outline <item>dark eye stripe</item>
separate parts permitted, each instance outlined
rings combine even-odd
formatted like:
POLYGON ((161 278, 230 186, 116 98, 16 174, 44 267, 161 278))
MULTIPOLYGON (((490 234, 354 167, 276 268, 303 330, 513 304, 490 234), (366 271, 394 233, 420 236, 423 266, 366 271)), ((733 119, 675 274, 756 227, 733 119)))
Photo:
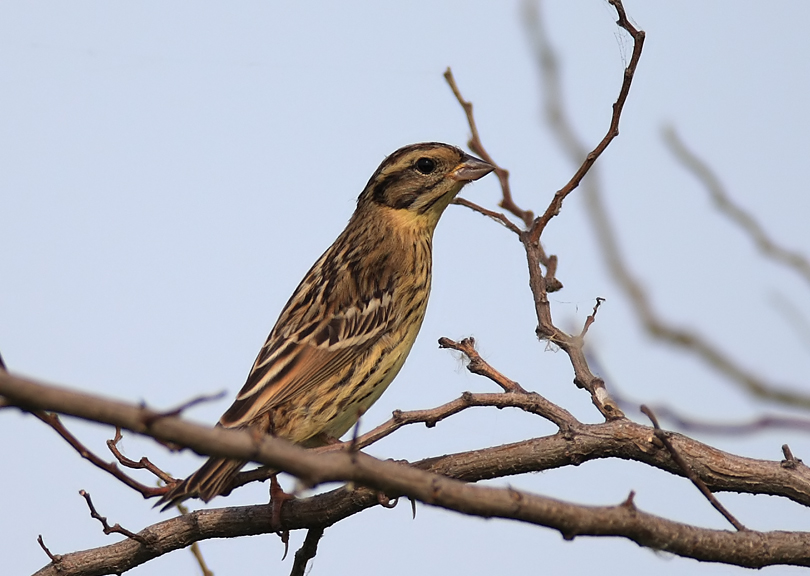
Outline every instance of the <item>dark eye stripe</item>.
MULTIPOLYGON (((437 196, 429 202, 419 208, 418 213, 422 214, 426 213, 432 206, 442 198, 443 198, 444 194, 437 196)), ((423 193, 433 189, 437 186, 435 185, 429 188, 424 190, 423 193)))
POLYGON ((372 196, 375 201, 381 204, 386 204, 386 193, 389 188, 396 185, 402 178, 402 174, 398 171, 387 176, 377 183, 373 185, 372 196))

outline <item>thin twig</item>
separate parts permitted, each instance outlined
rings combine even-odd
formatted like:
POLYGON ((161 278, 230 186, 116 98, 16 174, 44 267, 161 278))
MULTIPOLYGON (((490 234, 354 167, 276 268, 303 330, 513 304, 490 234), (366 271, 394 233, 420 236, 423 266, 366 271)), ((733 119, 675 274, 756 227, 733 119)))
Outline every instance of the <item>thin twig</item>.
POLYGON ((438 341, 440 348, 448 348, 461 352, 468 358, 467 369, 472 373, 486 377, 497 384, 506 392, 527 393, 518 383, 508 378, 498 371, 485 361, 481 357, 475 348, 475 340, 470 337, 462 339, 459 343, 445 337, 441 337, 438 341))
POLYGON ((717 499, 700 478, 692 469, 675 448, 666 432, 661 429, 654 413, 647 406, 642 405, 641 410, 651 421, 655 430, 655 436, 663 443, 670 455, 690 480, 716 509, 739 531, 745 531, 748 529, 738 521, 717 499))
POLYGON ((145 498, 153 497, 164 492, 166 488, 146 486, 123 472, 115 463, 107 462, 92 452, 63 425, 58 415, 48 412, 36 410, 31 413, 54 430, 78 452, 80 456, 111 475, 129 487, 137 491, 145 498))
POLYGON ((167 411, 156 413, 150 416, 149 419, 144 421, 145 426, 149 426, 159 419, 164 418, 178 416, 190 408, 201 403, 212 402, 221 399, 226 395, 226 391, 224 390, 214 394, 197 396, 175 408, 167 411))
POLYGON ((613 106, 613 111, 607 133, 592 151, 587 155, 578 169, 566 185, 556 192, 546 211, 533 222, 530 231, 531 242, 538 242, 543 231, 552 218, 559 214, 564 200, 580 183, 599 157, 619 133, 619 125, 622 114, 642 51, 645 38, 645 32, 636 28, 628 20, 623 6, 620 0, 609 0, 618 13, 617 25, 627 31, 633 37, 633 51, 628 65, 625 70, 623 82, 617 99, 613 106))
POLYGON ((464 206, 496 221, 511 231, 519 235, 522 231, 503 214, 486 209, 464 198, 458 197, 453 200, 453 203, 464 206))
POLYGON ((37 536, 37 541, 42 550, 44 551, 53 564, 58 564, 61 560, 61 555, 55 555, 51 553, 51 552, 45 544, 41 534, 37 536))
POLYGON ((79 493, 85 500, 90 510, 91 517, 98 520, 102 525, 104 534, 107 535, 115 533, 123 535, 144 545, 148 544, 147 540, 144 537, 134 533, 122 527, 117 523, 112 526, 109 525, 106 517, 101 516, 97 511, 93 504, 89 493, 84 490, 80 490, 79 493))
POLYGON ((118 443, 122 440, 123 436, 120 428, 116 427, 115 437, 106 441, 108 448, 121 465, 133 469, 146 469, 166 484, 172 483, 175 479, 169 474, 165 472, 151 462, 147 457, 143 457, 138 461, 131 460, 123 455, 118 448, 118 443))
POLYGON ((605 300, 605 299, 601 297, 597 297, 591 315, 588 316, 578 337, 581 339, 585 337, 589 328, 595 321, 596 315, 601 305, 605 300))
MULTIPOLYGON (((498 166, 484 148, 479 135, 472 110, 472 103, 463 98, 450 69, 445 72, 445 77, 459 103, 464 110, 473 136, 469 143, 471 149, 480 155, 494 166, 500 182, 502 191, 502 199, 498 205, 520 218, 527 228, 534 220, 533 212, 519 208, 512 199, 508 177, 508 171, 498 166)), ((562 283, 555 278, 557 263, 556 256, 546 254, 541 244, 536 242, 539 261, 546 269, 546 292, 552 292, 562 289, 562 283)), ((522 237, 524 232, 510 221, 505 215, 488 210, 463 199, 458 199, 458 203, 481 213, 494 219, 522 237)))
POLYGON ((532 212, 519 208, 512 199, 509 182, 509 172, 497 164, 484 147, 475 122, 472 103, 463 98, 453 76, 452 70, 448 67, 444 74, 446 80, 457 100, 464 110, 472 134, 468 144, 471 150, 483 159, 495 167, 495 173, 499 180, 502 190, 502 199, 498 205, 522 220, 526 227, 530 226, 534 217, 532 212))

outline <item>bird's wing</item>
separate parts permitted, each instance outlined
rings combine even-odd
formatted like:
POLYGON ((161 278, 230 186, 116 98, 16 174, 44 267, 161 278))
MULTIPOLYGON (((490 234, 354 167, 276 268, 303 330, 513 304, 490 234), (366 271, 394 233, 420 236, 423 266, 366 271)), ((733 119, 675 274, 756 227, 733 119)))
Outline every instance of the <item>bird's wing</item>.
MULTIPOLYGON (((372 346, 386 329, 392 319, 391 292, 387 290, 378 292, 368 299, 353 299, 350 305, 338 306, 330 313, 312 318, 303 307, 296 307, 296 295, 292 297, 260 352, 244 386, 231 407, 220 420, 221 425, 232 428, 246 426, 263 414, 293 397, 334 378, 343 378, 357 358, 372 346)), ((297 293, 307 285, 305 280, 297 293)))

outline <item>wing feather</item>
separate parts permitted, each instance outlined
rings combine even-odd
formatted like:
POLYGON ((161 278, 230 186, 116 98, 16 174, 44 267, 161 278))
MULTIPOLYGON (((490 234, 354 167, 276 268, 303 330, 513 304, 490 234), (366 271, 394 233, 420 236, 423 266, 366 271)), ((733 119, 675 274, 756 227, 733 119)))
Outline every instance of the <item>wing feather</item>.
MULTIPOLYGON (((305 322, 290 330, 293 324, 285 313, 296 298, 291 299, 262 349, 246 382, 234 403, 219 421, 224 427, 242 427, 298 394, 303 393, 335 377, 343 377, 353 365, 386 331, 392 318, 392 293, 387 290, 377 292, 374 296, 361 304, 341 308, 315 322, 305 322), (280 325, 286 328, 283 332, 278 329, 280 325)), ((306 280, 299 289, 306 287, 306 280)))

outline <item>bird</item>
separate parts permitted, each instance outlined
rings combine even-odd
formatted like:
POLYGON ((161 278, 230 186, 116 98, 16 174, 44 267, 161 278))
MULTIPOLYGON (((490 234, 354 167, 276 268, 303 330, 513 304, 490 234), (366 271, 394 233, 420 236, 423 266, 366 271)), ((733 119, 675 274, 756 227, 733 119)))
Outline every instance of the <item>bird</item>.
MULTIPOLYGON (((234 402, 221 417, 217 426, 276 436, 308 448, 335 443, 383 393, 401 369, 415 341, 425 315, 432 278, 432 238, 441 215, 465 185, 490 173, 494 166, 451 145, 429 141, 402 147, 385 158, 359 195, 356 208, 344 230, 306 274, 282 310, 234 402)), ((234 477, 248 462, 211 456, 195 473, 169 489, 156 505, 166 509, 194 496, 206 502, 229 491, 234 477)))

